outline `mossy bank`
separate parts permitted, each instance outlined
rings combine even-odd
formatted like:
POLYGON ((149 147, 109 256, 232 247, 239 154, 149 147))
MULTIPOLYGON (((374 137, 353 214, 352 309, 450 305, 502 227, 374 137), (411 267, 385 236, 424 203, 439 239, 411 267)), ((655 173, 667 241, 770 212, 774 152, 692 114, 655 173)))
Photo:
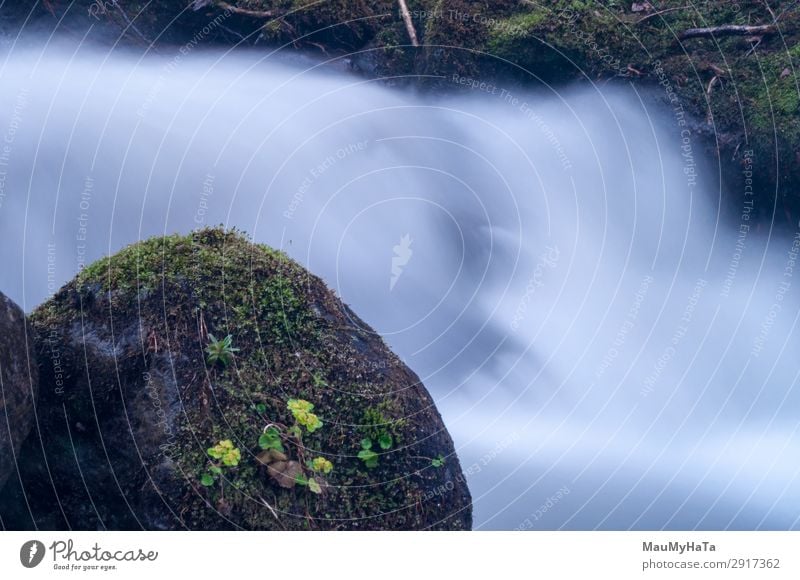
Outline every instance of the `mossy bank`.
POLYGON ((337 529, 470 529, 471 501, 454 447, 429 394, 419 380, 362 321, 313 276, 280 252, 252 243, 239 233, 210 229, 144 241, 87 268, 32 315, 41 377, 38 426, 21 451, 22 482, 29 504, 22 500, 19 485, 7 485, 0 506, 4 526, 17 529, 255 529, 278 530, 337 529))

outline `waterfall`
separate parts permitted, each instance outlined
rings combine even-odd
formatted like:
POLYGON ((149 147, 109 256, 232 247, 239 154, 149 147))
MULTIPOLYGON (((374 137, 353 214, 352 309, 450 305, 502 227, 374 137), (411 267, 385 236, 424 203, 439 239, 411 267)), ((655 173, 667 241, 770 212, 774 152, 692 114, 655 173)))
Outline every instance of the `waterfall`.
MULTIPOLYGON (((279 58, 268 53, 200 51, 165 55, 141 54, 52 40, 45 44, 3 45, 0 54, 0 236, 4 259, 0 289, 30 312, 87 264, 142 238, 219 224, 244 230, 256 240, 280 248, 322 278, 374 328, 428 386, 452 434, 473 493, 477 529, 796 529, 800 518, 798 353, 796 260, 800 238, 753 222, 748 194, 734 223, 721 219, 716 170, 683 112, 629 86, 523 89, 453 77, 448 94, 426 95, 394 89, 305 57, 279 58)), ((743 150, 743 171, 757 171, 743 150)))

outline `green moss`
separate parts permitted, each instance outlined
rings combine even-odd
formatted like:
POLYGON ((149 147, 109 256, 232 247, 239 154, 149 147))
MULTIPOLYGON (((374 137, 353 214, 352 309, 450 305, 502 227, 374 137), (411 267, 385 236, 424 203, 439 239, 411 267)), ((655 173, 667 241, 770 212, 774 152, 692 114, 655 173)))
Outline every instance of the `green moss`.
POLYGON ((787 52, 768 56, 760 61, 760 68, 761 78, 752 78, 753 87, 748 87, 748 93, 752 93, 753 97, 751 103, 754 108, 755 124, 759 130, 766 129, 771 130, 775 127, 785 130, 793 125, 797 126, 800 103, 800 97, 798 93, 797 80, 792 72, 794 64, 800 64, 797 60, 800 55, 800 46, 795 46, 787 52), (773 114, 777 122, 773 124, 773 114))
POLYGON ((543 24, 547 18, 551 15, 549 10, 543 9, 535 9, 530 12, 512 16, 501 21, 499 26, 494 27, 499 31, 497 35, 510 34, 516 34, 530 32, 535 28, 543 24))
POLYGON ((359 427, 359 431, 365 436, 377 442, 384 434, 390 435, 396 444, 402 443, 403 435, 403 431, 406 426, 406 421, 402 418, 393 418, 392 405, 391 401, 384 401, 376 405, 367 407, 364 412, 362 423, 359 427))

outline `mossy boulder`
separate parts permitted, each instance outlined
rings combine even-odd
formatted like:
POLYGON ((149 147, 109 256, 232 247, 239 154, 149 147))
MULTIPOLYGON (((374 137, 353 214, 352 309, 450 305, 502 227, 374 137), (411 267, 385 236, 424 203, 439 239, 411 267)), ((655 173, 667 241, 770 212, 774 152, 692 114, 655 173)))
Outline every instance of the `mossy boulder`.
POLYGON ((0 292, 0 490, 15 472, 21 446, 35 422, 35 405, 38 389, 38 373, 32 347, 32 338, 23 310, 0 292))
POLYGON ((417 376, 396 357, 375 333, 316 278, 280 252, 252 243, 239 233, 208 229, 185 236, 171 236, 143 241, 87 268, 32 315, 43 384, 53 385, 51 354, 57 352, 63 368, 63 388, 44 388, 38 408, 42 439, 30 440, 23 449, 23 480, 32 515, 14 509, 20 502, 13 492, 0 501, 0 514, 10 527, 56 529, 256 529, 260 530, 351 529, 470 529, 471 499, 451 440, 431 398, 417 376), (377 461, 365 461, 367 446, 377 461))

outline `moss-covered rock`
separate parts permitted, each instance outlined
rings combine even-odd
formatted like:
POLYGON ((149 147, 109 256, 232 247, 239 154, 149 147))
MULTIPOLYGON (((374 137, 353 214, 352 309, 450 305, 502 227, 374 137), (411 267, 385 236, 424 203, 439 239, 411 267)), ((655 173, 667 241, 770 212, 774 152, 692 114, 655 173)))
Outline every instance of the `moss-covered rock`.
POLYGON ((11 492, 0 503, 0 514, 7 526, 20 528, 71 529, 470 529, 471 501, 452 442, 424 386, 384 343, 316 278, 281 253, 250 242, 240 234, 210 228, 187 236, 170 236, 141 242, 89 267, 32 315, 44 385, 53 383, 51 355, 57 351, 62 367, 63 388, 44 388, 38 408, 42 439, 29 440, 23 450, 24 484, 34 521, 11 492))

